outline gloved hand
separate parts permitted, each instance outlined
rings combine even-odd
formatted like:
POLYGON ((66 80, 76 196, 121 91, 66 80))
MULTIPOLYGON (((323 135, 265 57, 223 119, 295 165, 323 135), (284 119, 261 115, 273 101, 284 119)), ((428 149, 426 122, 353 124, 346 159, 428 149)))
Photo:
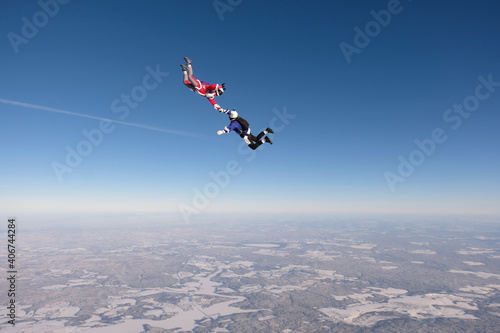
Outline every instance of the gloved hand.
POLYGON ((222 109, 224 108, 219 108, 218 111, 222 113, 224 113, 228 110, 222 109))
POLYGON ((216 132, 218 133, 216 134, 220 135, 225 133, 225 131, 224 130, 220 130, 216 132))
POLYGON ((215 104, 214 107, 216 110, 220 110, 220 106, 217 104, 215 104))

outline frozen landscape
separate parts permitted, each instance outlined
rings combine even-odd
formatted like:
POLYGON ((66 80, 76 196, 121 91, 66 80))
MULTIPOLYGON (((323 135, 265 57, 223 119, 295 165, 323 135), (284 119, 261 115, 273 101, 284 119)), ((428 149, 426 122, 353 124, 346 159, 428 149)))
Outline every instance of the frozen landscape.
POLYGON ((424 223, 397 223, 366 221, 358 222, 198 225, 144 229, 87 229, 55 231, 26 231, 18 237, 18 308, 15 328, 8 324, 6 307, 0 310, 2 317, 1 332, 300 332, 497 332, 500 325, 500 229, 496 224, 424 223))

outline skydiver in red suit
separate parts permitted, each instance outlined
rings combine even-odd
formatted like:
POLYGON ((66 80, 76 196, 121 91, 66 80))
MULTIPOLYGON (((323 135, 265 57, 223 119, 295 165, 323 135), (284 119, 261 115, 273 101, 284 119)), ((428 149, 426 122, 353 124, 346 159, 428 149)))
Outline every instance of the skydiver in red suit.
POLYGON ((184 57, 186 62, 187 66, 181 64, 182 69, 183 73, 183 83, 192 91, 197 93, 202 96, 206 97, 217 111, 224 110, 215 102, 214 97, 216 96, 220 96, 224 93, 225 89, 224 82, 222 85, 216 84, 212 84, 195 79, 193 75, 192 62, 188 57, 184 57))

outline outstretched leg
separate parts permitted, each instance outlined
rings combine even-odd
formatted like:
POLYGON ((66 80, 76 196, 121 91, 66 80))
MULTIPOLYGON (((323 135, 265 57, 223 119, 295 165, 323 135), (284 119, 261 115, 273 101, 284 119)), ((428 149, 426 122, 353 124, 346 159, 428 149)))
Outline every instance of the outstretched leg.
POLYGON ((267 142, 263 139, 261 140, 260 140, 256 142, 249 145, 248 146, 253 150, 257 149, 257 148, 265 142, 267 142))
POLYGON ((263 143, 259 141, 259 142, 251 144, 252 145, 248 145, 248 147, 249 147, 253 150, 257 149, 257 148, 263 143))
POLYGON ((255 138, 257 139, 253 141, 256 141, 261 140, 263 136, 269 133, 274 133, 272 129, 268 128, 267 129, 259 133, 257 137, 255 138))
POLYGON ((193 75, 193 71, 191 63, 193 62, 187 57, 184 57, 185 60, 187 65, 188 75, 189 80, 194 87, 198 89, 201 88, 201 84, 200 81, 195 79, 193 75))
POLYGON ((189 82, 188 75, 188 68, 184 65, 181 64, 182 69, 183 73, 183 83, 186 84, 188 84, 185 82, 189 82))
POLYGON ((259 145, 260 147, 261 142, 257 140, 257 138, 250 133, 245 134, 247 135, 242 136, 243 139, 248 146, 249 147, 253 150, 255 150, 259 145))
MULTIPOLYGON (((256 141, 255 142, 251 142, 246 136, 244 139, 248 146, 253 150, 257 149, 260 145, 266 142, 272 144, 272 142, 267 136, 263 139, 254 140, 258 138, 254 136, 252 136, 252 141, 256 141)), ((259 135, 260 137, 260 134, 259 135)))

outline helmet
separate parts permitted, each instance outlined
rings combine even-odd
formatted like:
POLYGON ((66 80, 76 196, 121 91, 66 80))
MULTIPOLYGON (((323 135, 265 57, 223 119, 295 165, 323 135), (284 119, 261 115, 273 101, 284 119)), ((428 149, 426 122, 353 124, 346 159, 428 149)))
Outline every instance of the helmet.
POLYGON ((224 87, 225 83, 221 84, 223 85, 218 85, 217 83, 216 88, 216 94, 217 96, 221 96, 224 92, 226 88, 224 87))
POLYGON ((238 116, 238 115, 237 111, 233 110, 229 113, 229 116, 230 120, 235 120, 238 116))

